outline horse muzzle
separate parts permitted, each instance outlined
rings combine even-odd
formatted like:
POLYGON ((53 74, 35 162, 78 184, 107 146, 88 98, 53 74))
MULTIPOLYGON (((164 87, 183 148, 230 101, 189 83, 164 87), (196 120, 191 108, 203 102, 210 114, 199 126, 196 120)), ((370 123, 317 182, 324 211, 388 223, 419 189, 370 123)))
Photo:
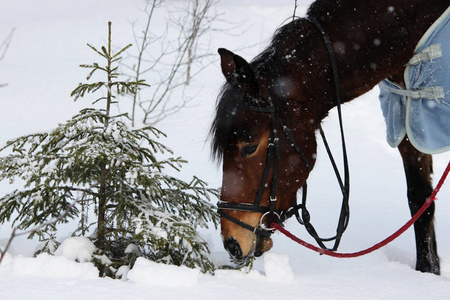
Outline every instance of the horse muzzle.
POLYGON ((264 253, 272 248, 273 243, 271 238, 263 237, 257 237, 254 243, 254 247, 252 249, 248 254, 244 256, 242 249, 237 240, 233 237, 228 237, 224 242, 224 247, 230 255, 230 260, 238 266, 242 266, 247 264, 252 257, 260 257, 264 253))

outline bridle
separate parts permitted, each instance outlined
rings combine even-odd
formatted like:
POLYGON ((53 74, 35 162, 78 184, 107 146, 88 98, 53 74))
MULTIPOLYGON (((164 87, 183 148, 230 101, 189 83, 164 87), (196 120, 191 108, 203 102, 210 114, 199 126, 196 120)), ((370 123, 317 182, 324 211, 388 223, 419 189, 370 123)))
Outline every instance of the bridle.
MULTIPOLYGON (((284 126, 281 120, 276 113, 276 107, 272 104, 268 107, 247 106, 246 110, 262 113, 269 113, 271 116, 271 126, 265 166, 260 186, 259 186, 255 200, 253 204, 243 203, 233 203, 220 201, 217 206, 219 215, 233 222, 238 225, 251 231, 257 235, 265 237, 269 237, 272 233, 273 229, 264 227, 263 220, 267 215, 273 215, 277 216, 277 222, 283 223, 282 222, 287 219, 284 213, 275 210, 276 202, 277 201, 278 165, 280 158, 280 150, 276 127, 278 121, 288 138, 292 136, 288 128, 284 126), (224 210, 237 210, 261 213, 263 214, 257 227, 252 226, 224 212, 224 210), (269 199, 269 206, 261 206, 261 199, 266 186, 267 179, 272 168, 273 168, 273 174, 270 187, 271 189, 271 193, 269 199)), ((311 171, 311 167, 304 153, 298 148, 303 159, 309 171, 311 171)), ((296 144, 294 139, 291 140, 296 144)))
POLYGON ((321 26, 313 17, 309 16, 308 18, 320 32, 329 55, 332 69, 336 93, 336 99, 342 146, 344 167, 344 181, 343 181, 329 147, 324 132, 320 126, 320 133, 334 170, 343 196, 341 211, 335 236, 327 238, 320 238, 310 221, 310 215, 306 207, 307 189, 307 184, 305 183, 302 188, 302 203, 294 206, 285 212, 276 210, 278 179, 278 165, 280 158, 280 154, 279 139, 277 133, 277 121, 283 130, 283 132, 295 150, 301 157, 309 172, 313 169, 302 149, 295 140, 293 135, 289 128, 283 124, 276 112, 276 107, 269 95, 270 104, 268 107, 250 106, 245 107, 246 110, 255 112, 271 114, 271 124, 269 141, 266 159, 266 164, 258 191, 255 199, 252 204, 244 203, 235 203, 219 201, 218 205, 218 214, 222 217, 252 232, 256 235, 262 237, 270 237, 274 230, 273 228, 269 228, 264 225, 264 217, 269 216, 276 217, 276 223, 281 224, 289 218, 295 215, 299 223, 305 226, 308 232, 317 242, 321 248, 334 251, 338 248, 342 235, 347 227, 349 219, 349 171, 343 127, 341 111, 341 104, 338 73, 337 72, 337 64, 330 40, 321 26), (225 210, 233 210, 263 213, 258 226, 252 226, 226 213, 225 210), (272 167, 273 169, 270 187, 271 191, 269 201, 269 206, 261 206, 261 200, 263 193, 266 188, 266 182, 272 167), (327 248, 323 242, 335 241, 333 248, 327 248))

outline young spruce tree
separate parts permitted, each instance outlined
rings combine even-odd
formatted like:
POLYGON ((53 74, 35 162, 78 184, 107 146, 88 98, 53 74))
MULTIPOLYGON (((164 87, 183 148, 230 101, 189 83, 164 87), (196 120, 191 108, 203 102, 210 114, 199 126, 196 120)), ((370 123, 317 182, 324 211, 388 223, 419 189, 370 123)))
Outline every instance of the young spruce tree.
POLYGON ((142 81, 134 82, 120 81, 117 71, 121 55, 131 44, 115 53, 111 52, 111 23, 109 23, 108 45, 99 49, 87 45, 106 61, 104 67, 97 63, 80 66, 90 70, 88 81, 95 72, 102 72, 107 81, 81 84, 70 94, 76 99, 101 90, 107 95, 99 98, 93 102, 104 101, 104 110, 85 109, 66 122, 50 132, 32 134, 9 141, 0 151, 9 150, 10 154, 0 158, 0 180, 8 179, 12 182, 19 177, 25 182, 23 187, 0 198, 0 222, 11 221, 19 231, 39 226, 30 236, 38 235, 45 245, 41 251, 52 253, 59 243, 56 237, 57 225, 74 219, 79 221, 72 236, 88 235, 98 249, 93 259, 103 275, 114 277, 118 267, 125 265, 132 266, 136 258, 140 256, 159 262, 200 268, 204 272, 212 272, 215 268, 208 258, 209 251, 206 242, 197 234, 196 226, 204 226, 211 221, 217 227, 218 218, 209 200, 211 195, 217 196, 217 190, 207 188, 206 183, 195 177, 188 183, 163 173, 166 167, 180 169, 184 161, 180 158, 157 159, 156 153, 173 153, 157 140, 163 133, 152 127, 129 129, 127 115, 111 115, 110 108, 119 95, 136 93, 138 89, 146 84, 142 81), (52 220, 51 224, 41 227, 52 220))

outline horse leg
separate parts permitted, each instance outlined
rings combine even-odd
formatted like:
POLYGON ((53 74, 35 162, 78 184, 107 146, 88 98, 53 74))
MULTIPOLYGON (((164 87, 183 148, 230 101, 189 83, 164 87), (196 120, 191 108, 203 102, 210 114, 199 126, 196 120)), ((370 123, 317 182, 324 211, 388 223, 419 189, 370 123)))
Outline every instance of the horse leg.
MULTIPOLYGON (((416 213, 426 200, 431 194, 433 189, 431 180, 432 168, 432 156, 421 152, 415 149, 406 137, 400 144, 398 148, 402 157, 406 175, 408 202, 412 216, 416 213)), ((416 221, 414 225, 416 244, 416 253, 417 257, 416 266, 417 271, 433 273, 439 275, 440 271, 439 256, 438 258, 433 218, 434 216, 435 206, 433 202, 420 218, 416 221)))

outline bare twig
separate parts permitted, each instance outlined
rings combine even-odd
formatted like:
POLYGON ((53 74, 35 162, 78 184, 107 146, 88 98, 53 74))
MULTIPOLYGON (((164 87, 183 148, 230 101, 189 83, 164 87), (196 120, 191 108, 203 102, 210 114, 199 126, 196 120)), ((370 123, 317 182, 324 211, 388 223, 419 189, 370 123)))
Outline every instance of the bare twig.
MULTIPOLYGON (((12 29, 10 33, 6 38, 0 45, 0 61, 3 60, 10 45, 14 31, 16 29, 12 29)), ((0 84, 0 88, 5 86, 8 84, 0 84)))
POLYGON ((0 59, 1 61, 4 57, 8 49, 12 39, 13 34, 15 30, 16 29, 12 29, 10 33, 6 38, 0 45, 0 59))
POLYGON ((147 17, 145 26, 140 37, 135 32, 135 44, 138 48, 137 55, 131 56, 136 62, 133 67, 126 67, 133 71, 132 77, 134 81, 141 79, 148 73, 153 80, 147 80, 151 85, 149 96, 144 96, 139 93, 133 96, 131 116, 132 126, 136 123, 136 116, 138 109, 142 112, 143 124, 154 124, 185 107, 189 100, 183 92, 181 101, 175 102, 170 101, 174 91, 189 84, 191 80, 199 71, 193 69, 194 62, 200 69, 205 69, 208 64, 202 63, 203 59, 209 56, 208 49, 204 50, 199 54, 199 38, 210 30, 213 22, 217 15, 209 13, 216 0, 189 0, 182 9, 172 5, 168 7, 170 17, 162 31, 157 33, 151 27, 156 10, 161 9, 165 0, 148 0, 144 11, 147 17), (176 39, 172 36, 177 33, 176 39))
MULTIPOLYGON (((147 22, 143 33, 143 37, 140 41, 135 37, 135 41, 139 48, 137 59, 137 63, 134 80, 136 81, 140 80, 141 72, 141 67, 143 60, 143 56, 146 49, 150 43, 149 34, 150 26, 153 14, 156 8, 161 5, 161 1, 152 1, 151 6, 147 0, 145 11, 147 12, 147 22)), ((131 118, 133 128, 135 126, 136 110, 136 106, 138 99, 139 93, 135 93, 133 96, 133 104, 131 118)))
POLYGON ((297 0, 295 0, 294 9, 292 19, 294 21, 296 16, 296 12, 298 5, 297 0))

